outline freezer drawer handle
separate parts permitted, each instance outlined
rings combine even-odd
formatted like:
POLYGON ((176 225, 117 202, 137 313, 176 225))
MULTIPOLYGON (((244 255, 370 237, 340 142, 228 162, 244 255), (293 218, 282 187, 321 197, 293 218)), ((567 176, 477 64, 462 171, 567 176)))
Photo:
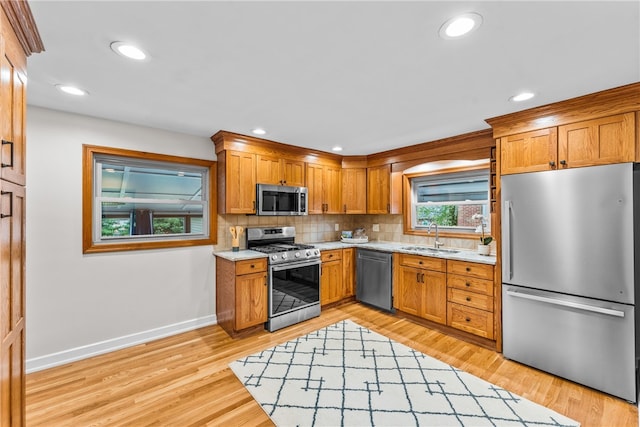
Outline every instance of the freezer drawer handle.
POLYGON ((514 297, 533 300, 561 306, 563 306, 609 315, 619 317, 624 317, 625 313, 621 311, 584 304, 574 302, 555 299, 542 296, 535 295, 509 290, 508 289, 507 294, 514 297))

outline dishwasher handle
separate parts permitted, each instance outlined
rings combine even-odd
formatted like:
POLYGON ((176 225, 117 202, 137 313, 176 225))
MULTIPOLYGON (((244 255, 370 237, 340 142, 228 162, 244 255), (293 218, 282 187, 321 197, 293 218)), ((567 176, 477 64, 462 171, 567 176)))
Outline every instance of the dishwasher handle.
POLYGON ((527 299, 546 303, 561 306, 573 308, 612 316, 624 318, 625 314, 623 311, 605 308, 576 302, 561 300, 553 298, 537 295, 511 290, 506 290, 507 295, 518 298, 527 299))

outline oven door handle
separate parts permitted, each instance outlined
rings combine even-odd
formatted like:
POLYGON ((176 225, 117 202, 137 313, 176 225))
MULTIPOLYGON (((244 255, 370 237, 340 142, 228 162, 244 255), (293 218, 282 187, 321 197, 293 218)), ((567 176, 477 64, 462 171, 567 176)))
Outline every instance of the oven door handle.
POLYGON ((270 269, 273 271, 281 271, 299 267, 305 267, 317 265, 320 266, 322 261, 318 260, 314 260, 312 261, 307 261, 292 263, 287 263, 276 265, 271 266, 270 269))

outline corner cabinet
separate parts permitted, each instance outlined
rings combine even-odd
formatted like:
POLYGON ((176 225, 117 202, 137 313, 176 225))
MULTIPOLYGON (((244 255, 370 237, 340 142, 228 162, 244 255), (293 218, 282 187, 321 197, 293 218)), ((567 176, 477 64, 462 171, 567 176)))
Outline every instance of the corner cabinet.
POLYGON ((267 263, 266 258, 232 261, 216 256, 216 312, 218 324, 230 335, 234 336, 246 331, 252 331, 257 328, 262 329, 268 315, 267 263))
POLYGON ((342 170, 342 212, 346 214, 367 214, 367 173, 366 168, 346 168, 342 170))
POLYGON ((0 287, 0 338, 2 344, 0 350, 0 426, 25 426, 25 363, 26 323, 25 306, 25 220, 26 190, 25 186, 26 144, 25 136, 26 118, 27 56, 44 50, 43 46, 27 2, 0 1, 0 137, 1 141, 0 154, 0 241, 0 276, 2 280, 0 287))

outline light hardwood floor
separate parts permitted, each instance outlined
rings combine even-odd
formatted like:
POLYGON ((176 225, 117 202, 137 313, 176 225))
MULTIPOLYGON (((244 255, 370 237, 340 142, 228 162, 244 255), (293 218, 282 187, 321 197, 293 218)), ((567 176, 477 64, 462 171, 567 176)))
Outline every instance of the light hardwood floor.
POLYGON ((248 337, 232 339, 218 325, 204 328, 28 375, 26 381, 26 417, 28 426, 97 426, 101 425, 134 426, 273 425, 228 367, 229 362, 345 319, 350 319, 359 324, 579 421, 584 426, 638 426, 638 412, 636 406, 621 400, 504 359, 500 354, 448 336, 412 322, 356 303, 350 303, 323 311, 321 316, 273 333, 263 332, 248 337))

